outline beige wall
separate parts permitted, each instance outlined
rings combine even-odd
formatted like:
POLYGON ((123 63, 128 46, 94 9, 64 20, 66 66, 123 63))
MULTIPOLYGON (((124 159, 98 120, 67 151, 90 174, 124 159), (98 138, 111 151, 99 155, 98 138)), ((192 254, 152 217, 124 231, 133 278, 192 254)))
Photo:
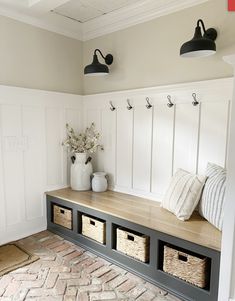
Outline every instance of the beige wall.
POLYGON ((57 34, 44 30, 4 17, 0 16, 0 84, 39 89, 79 94, 82 92, 82 42, 57 34))
POLYGON ((154 86, 175 83, 232 76, 232 69, 222 61, 222 56, 235 52, 235 13, 227 13, 226 0, 211 0, 201 5, 147 22, 85 42, 81 42, 4 17, 0 16, 0 84, 39 89, 79 94, 86 94, 154 86), (217 28, 219 32, 217 43, 217 54, 208 58, 198 59, 183 59, 179 57, 179 51, 181 44, 192 37, 197 18, 201 18, 205 21, 206 27, 212 26, 217 28), (106 77, 83 77, 83 67, 91 62, 94 48, 100 48, 104 53, 111 52, 114 56, 114 62, 112 66, 110 75, 106 77))
POLYGON ((141 24, 85 42, 83 48, 83 63, 85 65, 91 62, 93 50, 97 48, 103 49, 104 53, 111 52, 114 56, 114 63, 111 67, 111 74, 106 77, 86 77, 84 80, 84 94, 89 94, 110 91, 145 87, 175 83, 231 76, 233 71, 227 64, 222 61, 222 55, 229 54, 235 52, 235 13, 227 13, 226 0, 212 0, 201 5, 141 24), (184 59, 179 57, 179 50, 182 43, 188 40, 192 37, 196 23, 198 18, 202 18, 205 22, 206 27, 217 27, 219 34, 217 41, 217 54, 208 58, 196 59, 184 59))

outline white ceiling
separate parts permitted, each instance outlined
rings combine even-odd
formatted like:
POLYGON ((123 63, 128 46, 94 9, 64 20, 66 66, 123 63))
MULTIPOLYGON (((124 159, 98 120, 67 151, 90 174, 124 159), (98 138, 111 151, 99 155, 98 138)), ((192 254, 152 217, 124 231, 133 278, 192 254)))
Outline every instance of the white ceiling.
POLYGON ((209 0, 0 0, 0 14, 23 22, 55 32, 80 40, 87 40, 109 33, 140 23, 192 6, 200 4, 209 0))
POLYGON ((63 16, 66 16, 82 23, 89 21, 105 14, 108 14, 112 12, 121 8, 124 8, 132 4, 136 4, 138 2, 143 2, 143 0, 71 0, 54 9, 54 12, 63 16))

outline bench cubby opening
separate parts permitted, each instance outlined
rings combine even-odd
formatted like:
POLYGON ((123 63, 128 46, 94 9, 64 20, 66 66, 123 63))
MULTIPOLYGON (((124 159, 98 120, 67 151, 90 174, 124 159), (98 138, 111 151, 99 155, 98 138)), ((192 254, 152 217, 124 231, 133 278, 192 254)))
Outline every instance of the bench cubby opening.
POLYGON ((103 245, 107 244, 106 243, 106 222, 105 220, 88 214, 81 212, 78 214, 80 220, 79 222, 80 226, 79 229, 79 233, 87 238, 91 239, 103 245))
POLYGON ((123 255, 127 256, 142 263, 148 264, 150 260, 150 236, 147 235, 129 228, 114 224, 113 223, 113 227, 112 236, 113 237, 112 244, 112 248, 116 251, 123 255))
POLYGON ((71 208, 61 205, 54 203, 52 203, 51 206, 51 221, 55 224, 61 227, 63 227, 70 230, 73 230, 73 211, 71 208))
POLYGON ((163 241, 159 241, 159 247, 158 251, 159 257, 158 264, 157 268, 166 274, 170 276, 185 282, 191 285, 206 291, 210 291, 211 265, 211 259, 208 257, 195 252, 163 241))

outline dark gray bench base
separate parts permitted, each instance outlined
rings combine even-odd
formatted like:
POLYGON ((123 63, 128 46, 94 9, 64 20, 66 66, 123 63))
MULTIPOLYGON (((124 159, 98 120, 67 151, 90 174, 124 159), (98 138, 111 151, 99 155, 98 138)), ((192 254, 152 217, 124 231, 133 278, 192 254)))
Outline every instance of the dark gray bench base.
POLYGON ((166 290, 183 300, 192 301, 216 301, 218 293, 219 272, 220 258, 220 252, 159 232, 145 227, 86 207, 54 197, 47 196, 47 229, 78 245, 115 264, 120 266, 125 269, 166 290), (204 289, 199 288, 162 271, 163 247, 164 244, 170 244, 187 250, 210 258, 211 267, 210 276, 210 284, 208 288, 204 289), (121 226, 150 236, 150 258, 149 263, 143 263, 119 252, 115 250, 116 242, 116 226, 121 226), (81 235, 81 212, 102 219, 106 221, 106 245, 103 245, 81 235), (52 204, 57 204, 73 209, 73 229, 69 230, 52 222, 52 204))

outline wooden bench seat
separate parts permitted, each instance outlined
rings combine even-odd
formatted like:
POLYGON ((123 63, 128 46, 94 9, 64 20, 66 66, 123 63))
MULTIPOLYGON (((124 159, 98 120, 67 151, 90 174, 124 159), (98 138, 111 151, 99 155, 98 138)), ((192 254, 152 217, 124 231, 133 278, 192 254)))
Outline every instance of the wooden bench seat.
POLYGON ((197 244, 206 247, 219 251, 221 248, 221 232, 209 223, 196 212, 193 215, 190 220, 184 222, 177 219, 174 215, 162 208, 158 202, 153 201, 117 192, 109 191, 102 193, 96 193, 91 191, 79 192, 74 191, 68 188, 47 192, 47 195, 58 198, 90 208, 141 225, 157 231, 177 237, 197 244))

